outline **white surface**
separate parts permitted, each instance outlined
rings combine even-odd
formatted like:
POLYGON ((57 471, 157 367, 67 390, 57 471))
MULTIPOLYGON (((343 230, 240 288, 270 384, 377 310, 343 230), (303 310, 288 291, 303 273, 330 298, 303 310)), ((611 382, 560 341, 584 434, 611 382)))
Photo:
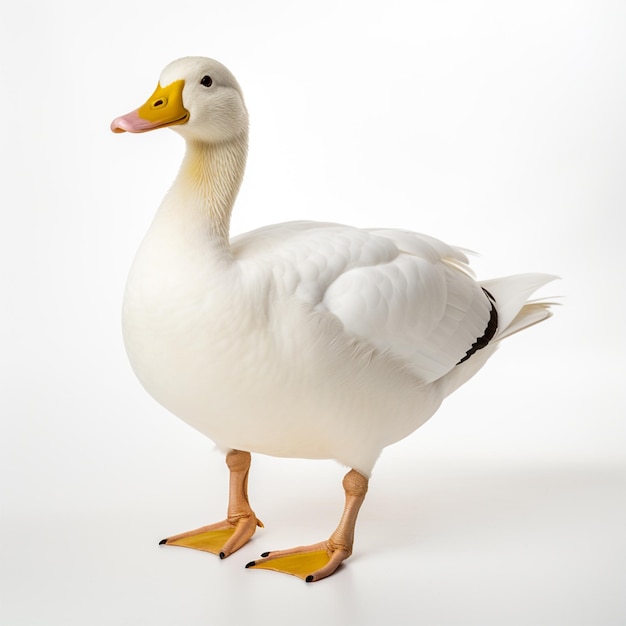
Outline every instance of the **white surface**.
POLYGON ((271 616, 275 624, 616 625, 626 622, 626 539, 625 393, 623 389, 624 225, 626 145, 625 8, 620 2, 532 2, 505 9, 499 2, 399 3, 318 2, 306 9, 295 3, 123 3, 116 0, 100 7, 74 2, 21 4, 1 25, 3 48, 2 146, 5 156, 0 234, 2 285, 0 431, 0 621, 3 625, 238 624, 271 616), (416 229, 482 252, 475 265, 482 277, 523 271, 549 271, 564 277, 557 290, 567 297, 553 320, 510 339, 477 377, 450 399, 430 423, 380 457, 358 527, 355 555, 333 578, 310 586, 290 577, 242 569, 246 562, 266 550, 322 539, 334 528, 342 505, 341 468, 332 463, 256 458, 251 479, 251 502, 266 526, 244 550, 223 562, 210 555, 155 545, 163 536, 223 517, 226 499, 226 468, 211 444, 162 410, 140 389, 126 362, 119 330, 119 309, 125 276, 136 247, 182 156, 183 142, 169 131, 124 138, 109 133, 109 120, 141 104, 152 91, 163 64, 186 53, 213 56, 225 62, 241 81, 252 117, 251 155, 232 230, 239 232, 268 222, 305 218, 416 229))

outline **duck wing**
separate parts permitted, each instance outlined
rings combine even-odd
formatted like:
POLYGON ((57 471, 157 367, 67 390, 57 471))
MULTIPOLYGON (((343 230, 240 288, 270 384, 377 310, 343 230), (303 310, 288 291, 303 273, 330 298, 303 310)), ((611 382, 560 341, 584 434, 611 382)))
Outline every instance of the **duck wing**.
POLYGON ((495 332, 494 304, 480 284, 471 277, 464 252, 429 236, 407 231, 388 229, 361 229, 336 224, 309 222, 293 222, 263 228, 233 239, 231 245, 234 255, 242 264, 254 266, 254 272, 271 276, 272 288, 296 298, 319 312, 333 316, 341 322, 345 333, 375 347, 379 352, 404 361, 421 381, 428 383, 441 377, 488 342, 495 332))

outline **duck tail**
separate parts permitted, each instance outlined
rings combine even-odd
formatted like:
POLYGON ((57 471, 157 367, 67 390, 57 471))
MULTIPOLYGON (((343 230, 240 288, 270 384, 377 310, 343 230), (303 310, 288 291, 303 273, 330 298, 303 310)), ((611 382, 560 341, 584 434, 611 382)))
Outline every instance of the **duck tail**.
POLYGON ((556 304, 555 302, 541 299, 535 300, 529 300, 530 296, 541 287, 558 278, 557 276, 546 274, 533 273, 510 276, 480 282, 481 286, 493 297, 498 315, 498 329, 493 340, 498 341, 551 317, 552 313, 550 307, 556 304))

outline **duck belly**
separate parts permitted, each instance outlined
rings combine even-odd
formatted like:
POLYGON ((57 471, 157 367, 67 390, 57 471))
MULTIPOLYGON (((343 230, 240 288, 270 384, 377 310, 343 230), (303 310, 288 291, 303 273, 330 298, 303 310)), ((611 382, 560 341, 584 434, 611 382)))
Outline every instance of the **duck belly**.
POLYGON ((330 315, 317 313, 290 299, 278 297, 270 303, 243 303, 236 298, 218 298, 147 304, 127 289, 124 311, 124 337, 131 364, 142 385, 160 404, 222 447, 246 450, 276 456, 306 458, 333 458, 368 475, 383 447, 408 435, 432 415, 442 401, 436 385, 422 385, 402 363, 377 353, 374 349, 344 335, 341 324, 330 315))

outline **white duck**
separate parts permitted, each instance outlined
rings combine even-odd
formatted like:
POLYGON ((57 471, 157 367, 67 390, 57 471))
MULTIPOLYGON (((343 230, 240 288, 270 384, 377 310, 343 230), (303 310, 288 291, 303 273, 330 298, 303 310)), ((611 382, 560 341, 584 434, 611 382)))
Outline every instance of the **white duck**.
POLYGON ((428 236, 400 230, 362 229, 329 223, 297 222, 274 225, 229 239, 230 214, 244 173, 248 139, 248 115, 238 82, 222 64, 207 58, 192 57, 175 60, 163 70, 156 91, 142 107, 111 122, 113 132, 140 132, 170 126, 186 139, 187 151, 179 174, 164 199, 133 263, 124 299, 123 332, 130 361, 143 386, 162 405, 225 449, 230 473, 230 493, 227 520, 161 541, 213 552, 223 559, 242 547, 261 524, 248 503, 247 482, 251 451, 281 457, 333 459, 350 468, 343 482, 347 502, 340 523, 329 539, 316 545, 269 553, 247 566, 287 572, 313 582, 330 575, 352 552, 356 517, 367 490, 370 473, 382 449, 412 433, 434 414, 444 398, 474 375, 490 357, 501 339, 550 316, 546 302, 527 302, 529 295, 554 277, 534 273, 477 283, 470 275, 463 252, 428 236))

